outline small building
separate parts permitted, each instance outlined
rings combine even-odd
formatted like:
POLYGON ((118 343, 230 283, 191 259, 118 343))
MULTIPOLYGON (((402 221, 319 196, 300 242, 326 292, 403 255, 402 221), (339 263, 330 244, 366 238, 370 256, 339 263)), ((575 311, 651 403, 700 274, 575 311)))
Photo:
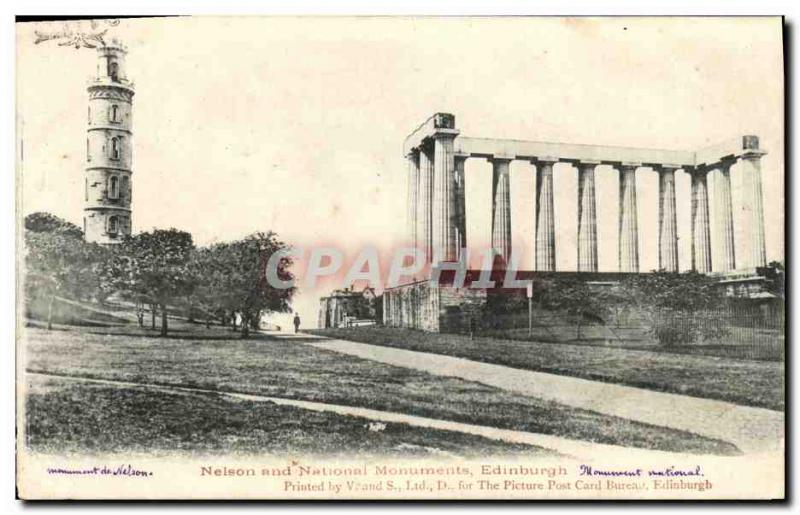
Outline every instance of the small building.
POLYGON ((320 298, 318 328, 330 328, 374 325, 376 320, 376 296, 374 288, 366 287, 362 290, 357 290, 352 287, 335 290, 328 296, 320 298))
POLYGON ((775 296, 766 292, 768 282, 763 271, 753 268, 710 274, 719 279, 720 286, 724 288, 727 297, 758 299, 767 297, 774 298, 775 296))

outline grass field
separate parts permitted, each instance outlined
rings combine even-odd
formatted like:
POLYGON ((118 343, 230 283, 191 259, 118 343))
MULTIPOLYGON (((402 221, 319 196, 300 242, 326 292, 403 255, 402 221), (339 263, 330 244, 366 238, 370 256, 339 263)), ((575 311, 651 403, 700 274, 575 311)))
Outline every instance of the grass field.
POLYGON ((728 454, 739 452, 733 445, 680 431, 652 426, 569 407, 454 378, 441 377, 346 356, 297 343, 263 337, 244 341, 221 329, 205 330, 202 326, 176 325, 175 338, 157 338, 144 330, 131 326, 98 330, 75 329, 54 331, 26 328, 27 367, 30 371, 168 385, 192 386, 223 391, 249 393, 369 408, 502 428, 536 432, 583 440, 635 447, 695 453, 728 454))
POLYGON ((608 347, 554 343, 528 342, 495 338, 477 337, 472 340, 467 336, 378 327, 361 327, 321 330, 312 332, 335 338, 459 357, 523 369, 547 372, 682 394, 728 401, 739 404, 779 410, 784 410, 784 364, 779 362, 758 361, 695 355, 676 354, 608 347))
MULTIPOLYGON (((57 324, 66 324, 82 326, 97 326, 97 327, 129 323, 124 314, 114 314, 102 309, 100 306, 71 301, 56 296, 52 306, 52 323, 57 324)), ((48 317, 49 298, 29 298, 26 303, 25 309, 26 317, 35 321, 44 328, 48 317)))
POLYGON ((330 456, 357 455, 362 457, 385 456, 405 457, 499 455, 523 453, 527 456, 553 456, 552 452, 537 447, 500 442, 472 435, 390 423, 372 429, 363 419, 276 405, 272 403, 240 400, 214 394, 154 391, 143 388, 128 388, 106 385, 77 383, 71 380, 31 376, 29 383, 31 395, 27 398, 28 430, 26 434, 28 447, 38 452, 127 453, 213 455, 250 455, 254 454, 330 456))

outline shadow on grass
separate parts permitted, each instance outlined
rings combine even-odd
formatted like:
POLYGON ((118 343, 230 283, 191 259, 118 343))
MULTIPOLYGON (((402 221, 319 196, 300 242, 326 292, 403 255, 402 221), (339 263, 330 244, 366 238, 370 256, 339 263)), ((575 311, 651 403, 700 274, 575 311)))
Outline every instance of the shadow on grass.
POLYGON ((88 334, 92 334, 104 336, 122 336, 132 338, 152 339, 155 338, 167 340, 208 341, 247 340, 242 338, 240 334, 231 332, 230 334, 208 334, 196 333, 178 330, 170 330, 166 335, 162 335, 159 329, 154 330, 143 330, 134 332, 130 331, 87 331, 88 334))
MULTIPOLYGON (((233 331, 226 327, 214 326, 207 328, 203 325, 186 322, 181 322, 175 327, 169 327, 167 335, 160 335, 160 326, 153 329, 148 325, 140 327, 134 323, 124 324, 93 323, 88 320, 81 323, 71 324, 55 323, 50 331, 67 332, 78 332, 101 336, 115 336, 146 339, 155 338, 170 340, 205 341, 225 341, 230 340, 253 341, 278 341, 290 343, 305 343, 327 339, 327 336, 314 336, 302 333, 286 333, 255 331, 251 331, 248 337, 244 338, 239 330, 233 331)), ((47 330, 46 322, 29 319, 25 322, 25 327, 47 330)))
MULTIPOLYGON (((54 322, 51 330, 58 331, 73 331, 81 328, 85 328, 89 327, 94 328, 112 328, 123 327, 123 324, 117 324, 88 320, 78 320, 70 323, 54 322)), ((34 319, 26 319, 25 323, 25 327, 31 328, 46 329, 48 322, 34 319)))
MULTIPOLYGON (((121 336, 133 338, 158 338, 168 340, 206 341, 226 341, 230 340, 243 341, 278 341, 286 343, 305 343, 327 339, 318 336, 300 335, 287 335, 279 333, 252 332, 245 338, 240 332, 222 328, 210 328, 186 329, 182 328, 170 329, 166 335, 160 335, 160 328, 152 329, 133 326, 108 326, 106 331, 93 328, 85 333, 104 336, 121 336)), ((69 328, 59 328, 59 330, 69 331, 69 328)))
POLYGON ((335 339, 337 338, 326 335, 317 335, 310 331, 306 333, 286 333, 270 332, 271 333, 262 332, 257 335, 262 339, 280 341, 288 343, 306 343, 323 341, 328 340, 335 339))

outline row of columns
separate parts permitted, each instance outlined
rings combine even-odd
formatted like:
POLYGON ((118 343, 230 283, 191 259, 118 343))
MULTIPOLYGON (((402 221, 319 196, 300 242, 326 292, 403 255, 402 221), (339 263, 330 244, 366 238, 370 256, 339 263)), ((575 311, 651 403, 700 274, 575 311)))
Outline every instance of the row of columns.
MULTIPOLYGON (((464 167, 467 156, 454 154, 453 145, 454 134, 445 133, 408 155, 409 170, 408 215, 410 240, 431 258, 441 261, 457 261, 460 249, 467 247, 466 230, 464 167)), ((715 216, 719 222, 717 226, 721 269, 726 272, 736 268, 730 174, 730 169, 737 159, 731 158, 711 166, 687 167, 664 165, 650 166, 659 176, 659 218, 658 231, 659 269, 675 272, 679 270, 675 172, 681 168, 691 176, 691 217, 692 269, 705 274, 712 271, 712 257, 707 176, 709 172, 719 168, 716 190, 715 216)), ((556 271, 556 257, 554 211, 553 167, 559 158, 541 157, 531 161, 536 169, 535 270, 556 271)), ((601 161, 578 161, 577 269, 581 272, 596 272, 598 268, 596 199, 595 194, 595 170, 601 161)), ((639 272, 636 172, 642 164, 624 162, 616 165, 619 175, 618 263, 620 272, 639 272)), ((750 266, 766 266, 760 159, 764 151, 749 151, 740 156, 745 194, 743 231, 751 243, 750 266)), ((511 254, 510 164, 513 156, 492 156, 492 246, 496 254, 508 261, 511 254)))
POLYGON ((436 257, 439 261, 458 261, 460 249, 466 248, 466 228, 464 168, 466 156, 454 156, 453 141, 457 132, 453 131, 434 139, 408 155, 408 229, 411 242, 430 258, 436 257))

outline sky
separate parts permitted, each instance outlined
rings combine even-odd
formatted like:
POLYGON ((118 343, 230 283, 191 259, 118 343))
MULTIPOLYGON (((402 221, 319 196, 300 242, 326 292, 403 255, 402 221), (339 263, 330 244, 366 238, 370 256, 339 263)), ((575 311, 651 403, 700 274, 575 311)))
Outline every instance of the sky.
MULTIPOLYGON (((128 45, 127 72, 136 89, 133 111, 133 232, 173 227, 191 232, 197 245, 239 238, 256 231, 274 230, 287 243, 302 247, 333 243, 353 254, 365 244, 388 249, 406 237, 406 165, 401 150, 404 137, 435 111, 454 113, 461 135, 656 148, 692 150, 746 134, 757 134, 768 153, 762 163, 768 261, 784 259, 783 78, 780 18, 575 18, 189 17, 183 18, 124 20, 107 32, 128 45)), ((56 30, 61 24, 17 24, 17 96, 18 136, 24 138, 25 158, 17 174, 21 215, 46 210, 81 225, 87 96, 86 80, 94 74, 97 56, 94 50, 58 46, 53 40, 35 46, 33 30, 56 30)), ((576 268, 577 170, 560 162, 554 172, 557 270, 576 268)), ((517 161, 511 164, 512 241, 523 253, 522 268, 533 267, 535 184, 532 165, 517 161)), ((472 158, 466 164, 467 235, 471 245, 489 245, 491 226, 491 164, 472 158)), ((600 271, 617 269, 617 173, 605 165, 596 171, 600 271)), ((637 173, 641 270, 657 269, 658 176, 644 168, 637 173)), ((679 260, 683 270, 690 266, 690 200, 688 175, 677 173, 679 260)), ((318 297, 335 285, 298 292, 295 304, 305 326, 316 324, 318 297)), ((735 232, 741 233, 741 179, 732 169, 735 232)), ((714 246, 714 174, 709 183, 714 246)), ((737 238, 737 256, 746 254, 745 241, 737 238)))

